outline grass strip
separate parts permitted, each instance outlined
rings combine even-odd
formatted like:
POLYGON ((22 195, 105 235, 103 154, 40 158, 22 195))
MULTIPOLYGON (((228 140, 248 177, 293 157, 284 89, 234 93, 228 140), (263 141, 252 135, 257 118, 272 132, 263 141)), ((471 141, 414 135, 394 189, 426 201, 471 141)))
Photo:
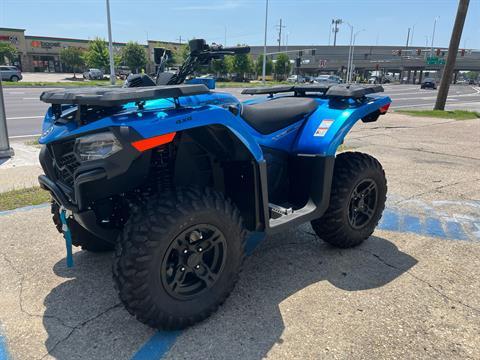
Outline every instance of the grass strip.
POLYGON ((38 205, 50 201, 51 199, 50 193, 44 190, 39 187, 31 187, 29 188, 17 189, 6 192, 0 193, 0 211, 12 210, 17 208, 34 205, 38 205))
POLYGON ((440 110, 395 110, 395 112, 404 114, 406 115, 424 117, 429 117, 446 119, 465 120, 477 119, 480 118, 480 112, 461 110, 444 111, 440 110))

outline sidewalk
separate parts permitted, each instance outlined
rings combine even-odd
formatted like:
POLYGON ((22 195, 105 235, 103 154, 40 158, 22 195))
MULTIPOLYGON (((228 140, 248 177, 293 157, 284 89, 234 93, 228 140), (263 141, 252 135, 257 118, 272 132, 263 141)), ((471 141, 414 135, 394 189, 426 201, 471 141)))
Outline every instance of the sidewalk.
POLYGON ((38 158, 40 150, 40 146, 30 145, 26 144, 25 140, 11 142, 11 146, 14 150, 15 154, 11 159, 0 159, 0 193, 16 189, 38 186, 38 176, 43 173, 38 158))

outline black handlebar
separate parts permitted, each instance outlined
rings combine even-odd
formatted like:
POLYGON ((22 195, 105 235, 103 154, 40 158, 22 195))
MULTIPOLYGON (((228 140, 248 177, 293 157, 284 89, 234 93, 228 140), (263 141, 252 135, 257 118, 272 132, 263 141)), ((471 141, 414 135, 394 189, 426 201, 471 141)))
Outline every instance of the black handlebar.
POLYGON ((250 49, 251 50, 249 46, 241 46, 237 47, 222 47, 219 52, 223 52, 237 54, 246 54, 250 53, 250 49))

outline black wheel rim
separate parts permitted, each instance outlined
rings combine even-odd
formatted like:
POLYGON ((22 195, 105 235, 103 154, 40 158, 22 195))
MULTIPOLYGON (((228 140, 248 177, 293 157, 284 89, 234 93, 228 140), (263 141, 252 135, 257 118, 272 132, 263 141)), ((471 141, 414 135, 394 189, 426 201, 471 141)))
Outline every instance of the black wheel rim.
POLYGON ((161 280, 166 290, 172 297, 183 300, 190 299, 213 287, 219 279, 225 265, 227 246, 226 240, 224 234, 215 226, 208 224, 200 224, 191 227, 184 231, 175 238, 169 246, 165 254, 161 269, 161 280))
POLYGON ((363 179, 356 185, 351 194, 349 205, 348 221, 352 228, 356 229, 360 229, 366 226, 372 219, 376 211, 378 199, 378 188, 376 182, 372 179, 363 179))

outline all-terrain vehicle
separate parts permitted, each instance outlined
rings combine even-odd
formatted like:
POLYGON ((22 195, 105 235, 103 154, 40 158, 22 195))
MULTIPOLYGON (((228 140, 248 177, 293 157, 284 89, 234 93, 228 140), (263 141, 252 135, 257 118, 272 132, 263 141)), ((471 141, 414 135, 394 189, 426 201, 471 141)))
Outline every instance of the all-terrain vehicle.
POLYGON ((346 248, 358 245, 372 234, 384 209, 387 188, 383 168, 375 158, 359 152, 336 152, 356 121, 373 122, 388 110, 391 99, 374 94, 383 91, 382 86, 359 86, 340 84, 306 84, 244 89, 243 94, 257 95, 242 103, 229 93, 212 92, 204 85, 186 85, 181 83, 200 65, 222 56, 248 52, 248 48, 225 48, 207 45, 202 39, 190 42, 191 54, 176 74, 167 74, 152 80, 143 74, 130 79, 126 88, 90 88, 45 91, 40 99, 51 105, 44 120, 40 160, 45 173, 39 177, 40 185, 52 194, 53 220, 59 231, 68 232, 74 245, 93 252, 115 250, 113 276, 121 300, 129 312, 145 323, 155 328, 172 329, 184 328, 208 317, 227 297, 236 283, 245 258, 260 238, 308 222, 321 239, 337 247, 346 248))

